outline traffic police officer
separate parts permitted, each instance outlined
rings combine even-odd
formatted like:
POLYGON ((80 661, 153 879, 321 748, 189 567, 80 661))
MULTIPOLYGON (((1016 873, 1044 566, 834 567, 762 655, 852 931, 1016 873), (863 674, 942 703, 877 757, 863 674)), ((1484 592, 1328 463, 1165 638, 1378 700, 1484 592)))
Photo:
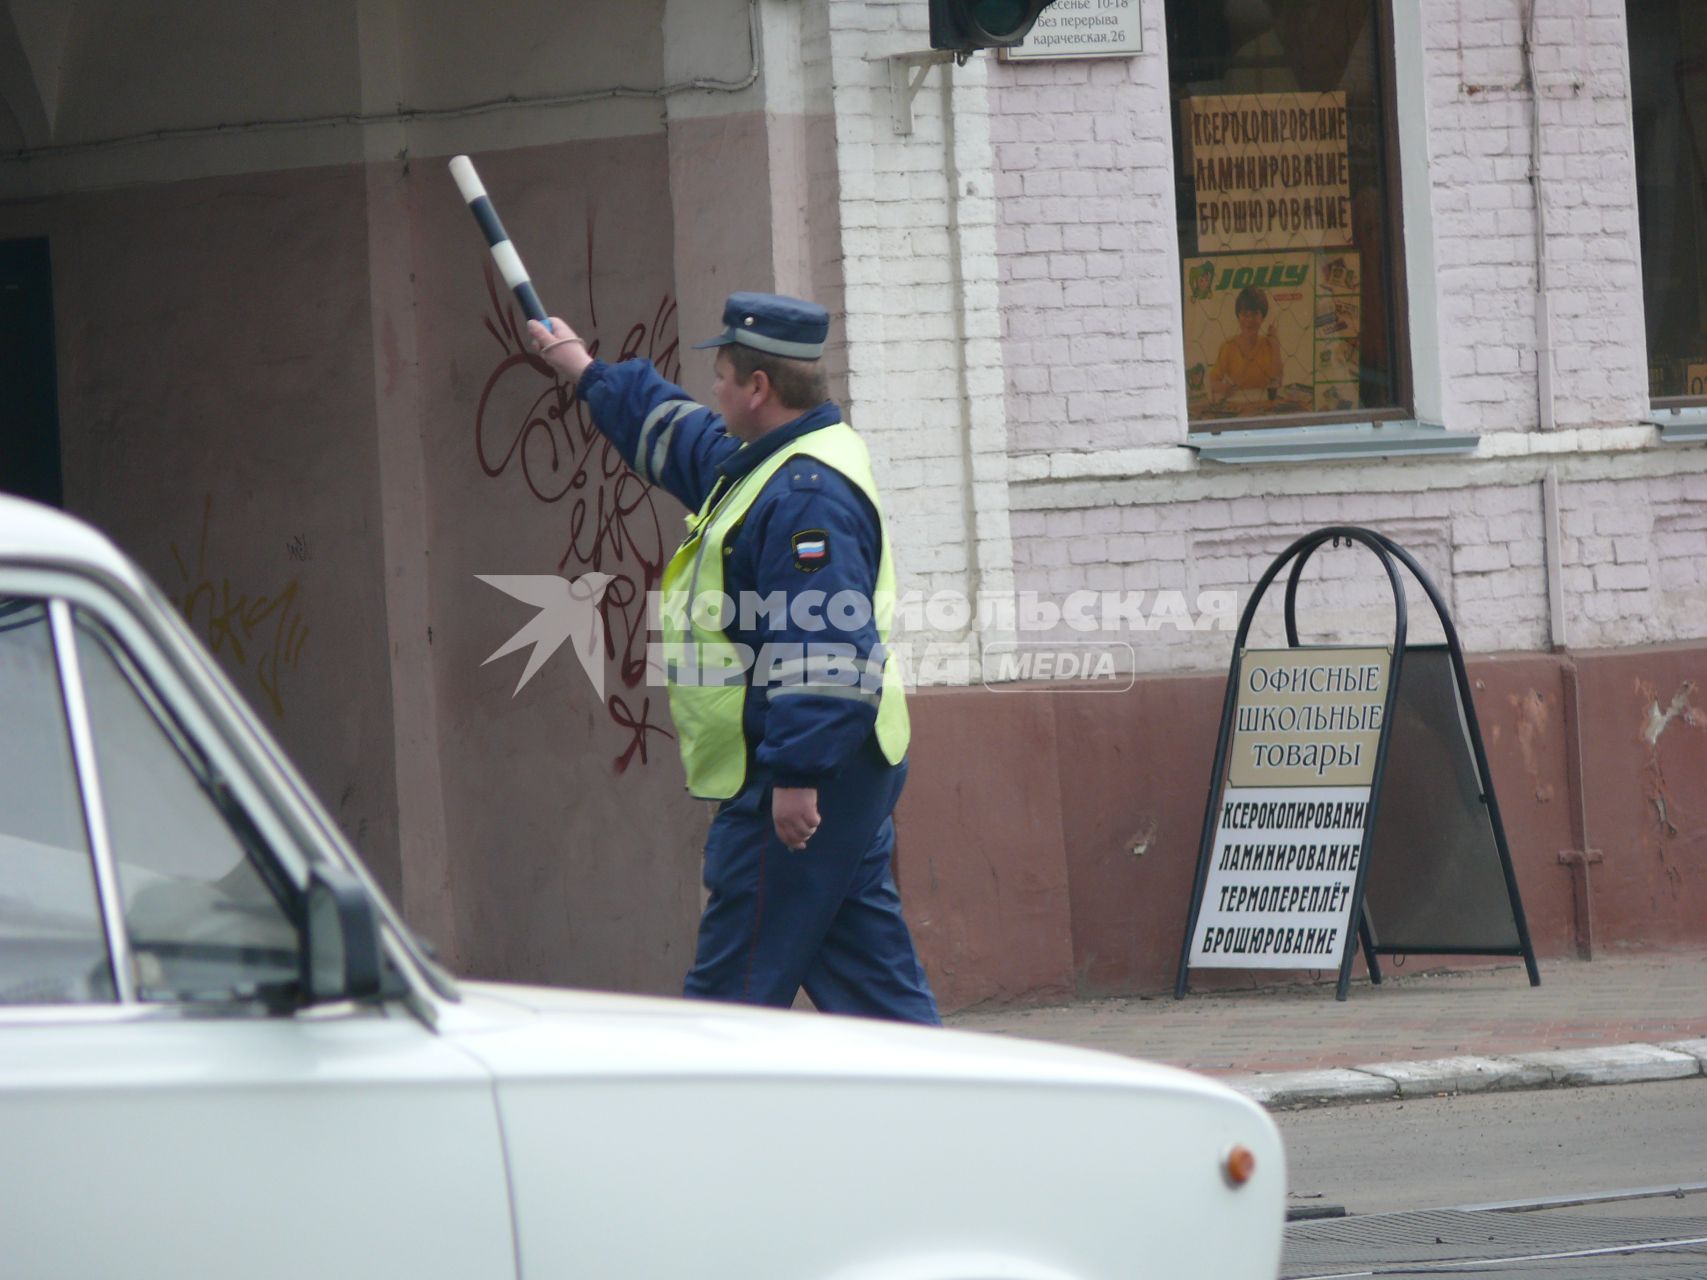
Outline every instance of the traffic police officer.
POLYGON ((663 486, 695 514, 661 584, 670 702, 691 794, 720 802, 705 849, 706 904, 685 995, 787 1008, 802 986, 821 1011, 936 1024, 938 1011, 906 926, 890 869, 894 845, 892 812, 904 784, 909 731, 904 689, 886 645, 894 595, 894 568, 866 448, 829 399, 821 362, 829 314, 816 304, 776 295, 736 293, 725 303, 723 333, 697 346, 715 349, 714 409, 699 405, 642 359, 607 365, 560 319, 528 325, 541 356, 576 386, 598 426, 642 479, 663 486))

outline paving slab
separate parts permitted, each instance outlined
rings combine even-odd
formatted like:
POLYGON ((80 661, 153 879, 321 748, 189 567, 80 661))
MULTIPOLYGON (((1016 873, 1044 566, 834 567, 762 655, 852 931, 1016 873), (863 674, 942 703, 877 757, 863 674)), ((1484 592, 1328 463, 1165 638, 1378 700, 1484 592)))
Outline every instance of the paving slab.
POLYGON ((1251 1076, 1224 1078, 1224 1083, 1270 1109, 1300 1106, 1316 1106, 1355 1101, 1375 1101, 1397 1096, 1397 1085, 1391 1080, 1346 1067, 1319 1070, 1262 1074, 1251 1076))
POLYGON ((1517 1061, 1541 1067, 1551 1072, 1554 1084, 1569 1085, 1616 1084, 1682 1078, 1701 1074, 1701 1062, 1688 1054, 1665 1049, 1649 1044, 1626 1044, 1591 1048, 1512 1054, 1517 1061))
POLYGON ((1476 1055, 1460 1055, 1423 1061, 1403 1061, 1374 1064, 1357 1064, 1355 1070, 1392 1080, 1396 1084, 1399 1097, 1429 1096, 1446 1093, 1463 1093, 1540 1087, 1554 1082, 1550 1068, 1512 1058, 1476 1055))

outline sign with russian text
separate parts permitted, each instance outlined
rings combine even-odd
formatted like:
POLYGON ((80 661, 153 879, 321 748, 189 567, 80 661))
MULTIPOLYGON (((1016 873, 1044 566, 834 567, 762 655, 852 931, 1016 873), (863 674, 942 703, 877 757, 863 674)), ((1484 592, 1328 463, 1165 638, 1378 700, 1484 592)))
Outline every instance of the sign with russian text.
POLYGON ((1130 56, 1143 52, 1141 0, 1054 0, 1053 4, 1043 10, 1021 45, 1001 50, 1002 59, 1011 61, 1043 59, 1130 56))
POLYGON ((1315 94, 1284 93, 1195 96, 1181 100, 1183 145, 1193 184, 1198 253, 1347 246, 1352 242, 1346 97, 1343 91, 1315 94))
POLYGON ((1227 777, 1216 814, 1212 852, 1189 956, 1191 967, 1324 968, 1337 966, 1348 941, 1352 903, 1367 829, 1371 782, 1381 739, 1391 656, 1385 648, 1304 647, 1273 650, 1245 650, 1239 657, 1236 701, 1227 777))

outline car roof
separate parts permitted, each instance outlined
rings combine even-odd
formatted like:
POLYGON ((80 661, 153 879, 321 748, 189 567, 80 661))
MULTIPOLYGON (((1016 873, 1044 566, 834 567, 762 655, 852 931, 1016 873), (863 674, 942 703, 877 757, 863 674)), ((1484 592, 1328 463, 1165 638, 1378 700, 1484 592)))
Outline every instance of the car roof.
POLYGON ((117 579, 134 589, 142 589, 142 576, 129 559, 105 536, 86 523, 53 508, 32 501, 0 494, 0 560, 62 567, 117 579))

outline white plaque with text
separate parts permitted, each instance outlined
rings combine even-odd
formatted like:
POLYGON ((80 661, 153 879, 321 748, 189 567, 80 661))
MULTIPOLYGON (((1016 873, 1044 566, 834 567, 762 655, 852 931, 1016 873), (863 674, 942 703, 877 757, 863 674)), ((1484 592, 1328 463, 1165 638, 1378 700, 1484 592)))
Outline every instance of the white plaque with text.
POLYGON ((1033 28, 1021 45, 1000 51, 1004 60, 1130 56, 1143 52, 1141 0, 1057 0, 1041 12, 1033 28))

